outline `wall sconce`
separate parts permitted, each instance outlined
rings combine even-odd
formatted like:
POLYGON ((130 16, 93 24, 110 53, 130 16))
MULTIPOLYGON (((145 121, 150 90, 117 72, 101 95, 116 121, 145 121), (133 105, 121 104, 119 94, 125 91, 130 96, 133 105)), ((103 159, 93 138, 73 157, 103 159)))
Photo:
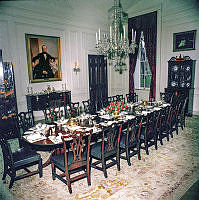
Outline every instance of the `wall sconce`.
POLYGON ((81 72, 80 71, 79 63, 77 62, 75 62, 74 65, 73 71, 76 72, 77 75, 77 72, 81 72))

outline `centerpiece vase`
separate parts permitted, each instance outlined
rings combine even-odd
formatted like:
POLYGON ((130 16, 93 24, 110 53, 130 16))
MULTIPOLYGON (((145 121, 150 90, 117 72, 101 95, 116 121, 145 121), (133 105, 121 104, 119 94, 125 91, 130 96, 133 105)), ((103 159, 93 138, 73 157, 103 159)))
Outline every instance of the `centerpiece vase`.
POLYGON ((119 115, 119 111, 114 111, 114 115, 119 115))

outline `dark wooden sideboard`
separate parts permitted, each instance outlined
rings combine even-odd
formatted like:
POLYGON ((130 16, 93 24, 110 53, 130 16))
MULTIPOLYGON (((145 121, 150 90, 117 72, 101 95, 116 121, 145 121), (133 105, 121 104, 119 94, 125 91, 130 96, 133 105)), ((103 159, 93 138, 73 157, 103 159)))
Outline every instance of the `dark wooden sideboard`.
POLYGON ((28 110, 33 111, 37 111, 44 110, 44 109, 49 107, 50 106, 50 102, 57 100, 60 100, 61 106, 69 105, 71 102, 71 91, 58 91, 54 92, 44 93, 34 94, 30 94, 26 95, 27 105, 28 110))

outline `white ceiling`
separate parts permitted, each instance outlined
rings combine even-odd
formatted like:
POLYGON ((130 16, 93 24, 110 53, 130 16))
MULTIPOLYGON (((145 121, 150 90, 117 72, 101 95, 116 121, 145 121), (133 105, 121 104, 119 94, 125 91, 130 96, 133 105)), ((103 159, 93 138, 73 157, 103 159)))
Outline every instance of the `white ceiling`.
MULTIPOLYGON (((64 22, 69 23, 73 20, 73 24, 80 23, 95 24, 99 24, 103 26, 107 25, 108 15, 108 10, 114 5, 114 0, 27 0, 23 1, 17 0, 12 1, 0 1, 0 9, 7 9, 8 7, 12 9, 22 9, 28 13, 33 14, 37 13, 38 15, 42 15, 51 17, 58 18, 60 22, 64 22)), ((128 12, 128 9, 136 4, 139 0, 121 0, 122 7, 125 12, 128 12)))

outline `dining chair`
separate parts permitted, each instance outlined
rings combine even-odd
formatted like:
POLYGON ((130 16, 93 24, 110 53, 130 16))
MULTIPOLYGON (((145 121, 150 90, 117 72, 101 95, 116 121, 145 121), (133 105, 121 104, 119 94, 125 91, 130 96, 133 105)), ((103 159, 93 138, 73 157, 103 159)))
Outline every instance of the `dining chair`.
POLYGON ((20 134, 20 131, 18 119, 17 115, 16 115, 11 118, 5 119, 7 120, 0 119, 0 135, 1 137, 6 139, 8 140, 12 139, 17 140, 18 143, 21 148, 22 146, 22 134, 20 134))
POLYGON ((177 120, 178 120, 177 124, 178 122, 178 126, 180 126, 182 130, 184 129, 185 125, 185 110, 187 105, 188 97, 187 97, 183 99, 181 105, 178 115, 177 120))
POLYGON ((108 106, 110 102, 109 103, 108 98, 103 98, 101 99, 102 105, 103 109, 104 108, 108 106))
POLYGON ((75 131, 72 135, 68 136, 62 136, 62 139, 64 147, 62 148, 57 148, 52 154, 51 161, 52 177, 54 181, 56 177, 68 186, 69 193, 72 193, 72 189, 71 184, 72 183, 79 180, 83 178, 87 178, 88 185, 91 185, 90 170, 89 164, 90 142, 91 142, 92 130, 91 130, 87 132, 75 131))
MULTIPOLYGON (((32 111, 28 111, 26 112, 21 112, 17 114, 18 120, 18 122, 20 134, 21 138, 23 134, 29 129, 35 125, 33 113, 32 111)), ((24 142, 24 140, 20 138, 19 143, 21 147, 24 146, 22 147, 26 146, 27 148, 31 148, 31 146, 26 142, 24 142)))
POLYGON ((80 113, 80 109, 79 111, 80 107, 78 106, 80 106, 79 102, 71 102, 70 107, 70 111, 71 117, 77 117, 80 113))
POLYGON ((108 103, 112 102, 113 100, 114 102, 114 97, 113 96, 110 96, 106 99, 108 99, 108 103))
POLYGON ((91 103, 89 98, 88 100, 86 100, 82 101, 83 107, 84 112, 86 113, 90 113, 91 111, 91 104, 90 106, 91 103))
POLYGON ((115 96, 112 96, 112 100, 115 101, 119 100, 118 99, 117 95, 113 95, 115 96))
POLYGON ((178 104, 177 103, 174 107, 173 105, 171 110, 170 117, 170 134, 173 139, 173 132, 176 131, 177 136, 178 134, 178 118, 181 106, 181 104, 182 104, 184 103, 179 101, 178 104))
POLYGON ((23 133, 29 129, 30 128, 34 126, 35 124, 34 120, 33 113, 32 111, 28 111, 26 112, 22 112, 18 113, 17 117, 18 115, 19 128, 21 128, 23 132, 23 133))
POLYGON ((46 107, 43 111, 45 119, 45 123, 54 123, 52 122, 59 120, 57 119, 61 119, 61 117, 64 117, 64 109, 61 105, 61 100, 53 100, 49 103, 48 107, 46 107))
POLYGON ((130 93, 126 94, 126 97, 127 103, 133 103, 138 102, 138 95, 135 93, 130 93))
POLYGON ((142 125, 142 117, 140 116, 138 116, 134 119, 129 120, 125 123, 123 124, 121 135, 120 146, 120 158, 123 159, 127 160, 127 162, 129 166, 131 165, 130 158, 135 155, 137 154, 139 160, 141 160, 140 149, 140 133, 142 125), (127 127, 125 129, 125 124, 126 124, 127 127))
POLYGON ((124 99, 123 94, 120 95, 116 95, 117 100, 120 101, 124 100, 123 97, 124 99))
POLYGON ((94 144, 91 146, 90 159, 90 167, 92 167, 98 170, 103 171, 105 179, 106 177, 107 179, 107 169, 115 165, 117 165, 117 168, 119 172, 120 170, 120 158, 119 145, 122 126, 122 125, 121 123, 119 124, 113 124, 110 126, 106 127, 102 127, 102 134, 98 141, 94 144), (92 162, 93 161, 93 157, 96 161, 92 162), (108 159, 110 162, 107 164, 108 159))
POLYGON ((42 159, 40 155, 30 148, 28 148, 25 146, 20 148, 13 152, 11 149, 9 141, 10 140, 10 136, 14 134, 20 135, 19 130, 18 122, 16 121, 13 125, 7 128, 7 130, 1 130, 0 138, 0 142, 2 150, 4 163, 4 168, 2 180, 6 180, 5 179, 8 174, 11 178, 9 186, 9 188, 12 188, 14 181, 16 181, 39 173, 39 177, 42 177, 42 159), (30 171, 30 170, 26 168, 28 167, 39 164, 38 165, 38 169, 34 171, 30 171), (23 169, 27 172, 20 175, 17 175, 17 171, 23 169))
POLYGON ((143 119, 143 123, 145 120, 145 125, 144 125, 142 130, 141 133, 141 144, 145 145, 140 148, 145 150, 147 155, 149 155, 149 147, 154 146, 157 151, 158 147, 158 143, 157 145, 158 139, 158 137, 161 130, 161 126, 160 122, 161 116, 161 110, 157 110, 152 112, 146 116, 146 120, 143 119))
POLYGON ((151 112, 144 116, 143 117, 142 127, 141 129, 140 140, 141 146, 140 148, 145 150, 147 155, 149 155, 149 148, 150 146, 155 145, 156 151, 157 149, 157 138, 156 133, 154 129, 155 123, 155 117, 154 112, 151 112))
POLYGON ((171 116, 172 106, 165 106, 167 107, 163 107, 161 111, 160 125, 161 125, 160 131, 158 136, 158 140, 159 140, 161 145, 163 145, 163 139, 166 138, 167 138, 167 141, 169 141, 170 131, 171 131, 170 128, 170 120, 171 116))

